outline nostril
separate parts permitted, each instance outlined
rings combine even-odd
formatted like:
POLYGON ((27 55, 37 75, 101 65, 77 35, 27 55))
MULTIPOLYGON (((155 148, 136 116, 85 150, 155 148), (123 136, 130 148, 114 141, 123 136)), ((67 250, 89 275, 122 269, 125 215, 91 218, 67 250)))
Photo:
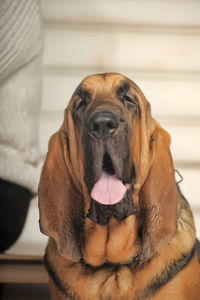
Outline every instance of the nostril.
POLYGON ((94 131, 98 132, 99 130, 99 125, 96 123, 94 123, 93 130, 94 131))
POLYGON ((102 139, 107 138, 113 134, 117 128, 119 124, 117 123, 119 123, 114 115, 110 112, 105 111, 103 112, 98 112, 93 115, 88 121, 88 130, 92 136, 93 135, 96 138, 102 139))
POLYGON ((107 124, 107 128, 110 129, 115 129, 117 127, 116 124, 117 123, 112 122, 108 122, 107 124))

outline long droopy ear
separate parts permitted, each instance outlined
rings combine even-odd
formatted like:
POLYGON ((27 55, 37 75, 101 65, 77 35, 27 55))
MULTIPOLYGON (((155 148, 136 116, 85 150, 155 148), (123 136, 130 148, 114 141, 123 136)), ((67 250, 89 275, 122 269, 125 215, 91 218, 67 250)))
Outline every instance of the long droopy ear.
POLYGON ((155 254, 156 250, 164 243, 168 241, 175 234, 177 226, 177 200, 178 198, 175 177, 175 172, 170 151, 170 138, 168 133, 163 129, 152 119, 154 126, 154 130, 152 134, 150 143, 151 161, 151 165, 146 179, 139 193, 139 200, 140 204, 143 223, 142 226, 142 236, 143 244, 141 258, 142 262, 146 261, 155 254))
MULTIPOLYGON (((80 155, 77 154, 78 144, 77 146, 74 135, 74 128, 71 128, 71 137, 67 134, 66 129, 67 124, 63 123, 61 129, 52 136, 49 143, 49 147, 46 159, 42 170, 39 188, 39 199, 40 223, 41 231, 55 240, 60 254, 73 261, 79 261, 81 257, 80 236, 84 220, 84 210, 85 206, 83 192, 81 182, 81 166, 79 166, 80 160, 80 155), (73 145, 73 149, 70 150, 71 145, 73 145), (70 138, 72 140, 70 146, 70 138)), ((73 126, 71 119, 69 126, 73 126)), ((68 122, 66 117, 66 122, 68 122)))

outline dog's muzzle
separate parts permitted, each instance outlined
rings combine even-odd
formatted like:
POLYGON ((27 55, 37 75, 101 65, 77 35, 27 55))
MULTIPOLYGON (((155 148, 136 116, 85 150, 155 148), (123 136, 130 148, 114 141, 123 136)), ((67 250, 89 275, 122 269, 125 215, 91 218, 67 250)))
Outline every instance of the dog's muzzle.
POLYGON ((87 130, 90 135, 96 139, 100 139, 104 140, 110 137, 114 134, 117 129, 119 125, 119 122, 116 117, 112 112, 108 111, 100 111, 102 112, 97 112, 90 117, 87 123, 87 130))
POLYGON ((90 145, 89 149, 93 149, 91 153, 90 163, 94 165, 99 159, 95 160, 96 156, 101 157, 102 163, 99 172, 100 176, 93 186, 90 194, 91 198, 90 208, 87 216, 95 222, 101 225, 107 225, 112 216, 119 222, 131 215, 135 214, 137 212, 132 198, 132 185, 123 182, 122 178, 119 178, 116 173, 117 165, 122 167, 122 161, 116 157, 122 158, 122 154, 119 150, 120 147, 124 148, 126 153, 127 143, 123 142, 124 138, 119 143, 119 136, 126 136, 126 130, 122 130, 125 123, 122 114, 108 110, 101 110, 96 111, 89 115, 86 125, 87 134, 89 135, 91 139, 87 140, 90 145), (99 143, 103 144, 102 151, 97 149, 97 154, 94 150, 94 145, 99 143))

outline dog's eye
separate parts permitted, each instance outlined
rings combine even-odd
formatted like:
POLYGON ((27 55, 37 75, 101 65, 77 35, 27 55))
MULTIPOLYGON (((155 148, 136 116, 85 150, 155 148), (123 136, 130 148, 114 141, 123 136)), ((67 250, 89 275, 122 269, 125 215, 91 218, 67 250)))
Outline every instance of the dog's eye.
POLYGON ((79 101, 76 106, 76 111, 81 110, 82 108, 82 111, 85 107, 87 103, 86 99, 83 99, 79 101))
POLYGON ((79 98, 75 103, 74 101, 73 110, 73 114, 74 118, 80 118, 84 111, 88 103, 87 99, 83 98, 84 99, 79 98))
POLYGON ((130 96, 125 95, 123 98, 123 100, 124 104, 127 109, 132 108, 136 109, 138 107, 138 103, 129 97, 130 96))
POLYGON ((73 109, 74 114, 79 117, 81 114, 85 109, 90 100, 90 93, 81 86, 77 89, 77 90, 75 95, 73 109))

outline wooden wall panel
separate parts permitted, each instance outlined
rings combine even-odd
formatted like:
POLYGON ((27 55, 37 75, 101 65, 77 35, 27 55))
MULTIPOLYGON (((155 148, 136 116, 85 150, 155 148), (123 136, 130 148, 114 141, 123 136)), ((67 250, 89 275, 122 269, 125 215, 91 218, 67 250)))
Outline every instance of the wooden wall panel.
POLYGON ((200 3, 196 0, 170 0, 166 1, 162 0, 122 0, 124 1, 116 0, 104 0, 100 1, 96 0, 81 0, 77 1, 69 0, 42 0, 43 13, 46 20, 51 22, 66 23, 72 22, 75 23, 91 23, 94 25, 95 23, 108 24, 115 24, 121 27, 125 24, 137 24, 141 25, 148 24, 158 25, 162 28, 162 25, 183 27, 183 28, 191 26, 195 28, 200 25, 200 3))
POLYGON ((199 57, 200 41, 199 36, 195 34, 182 35, 180 34, 159 34, 155 33, 135 32, 133 26, 133 30, 123 32, 101 28, 97 30, 89 29, 83 30, 80 28, 67 28, 56 29, 47 27, 45 34, 46 43, 45 44, 44 63, 48 65, 52 65, 76 67, 96 67, 109 69, 113 71, 117 69, 123 68, 128 70, 141 69, 149 70, 184 71, 196 72, 200 70, 200 61, 199 57))

